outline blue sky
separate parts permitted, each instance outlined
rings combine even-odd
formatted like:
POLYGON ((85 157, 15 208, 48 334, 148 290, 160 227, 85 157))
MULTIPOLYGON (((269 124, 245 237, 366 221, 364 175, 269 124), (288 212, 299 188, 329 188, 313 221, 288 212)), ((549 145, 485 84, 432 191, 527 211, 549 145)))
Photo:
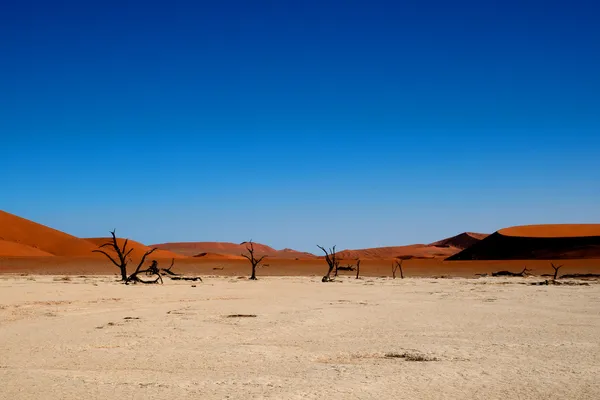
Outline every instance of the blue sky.
POLYGON ((491 232, 506 226, 535 223, 600 222, 600 31, 598 2, 510 1, 241 1, 226 0, 205 2, 63 1, 4 1, 0 6, 0 208, 79 236, 104 236, 115 227, 118 233, 149 244, 170 241, 241 241, 251 239, 280 248, 289 247, 316 252, 316 244, 352 248, 429 242, 464 231, 491 232))

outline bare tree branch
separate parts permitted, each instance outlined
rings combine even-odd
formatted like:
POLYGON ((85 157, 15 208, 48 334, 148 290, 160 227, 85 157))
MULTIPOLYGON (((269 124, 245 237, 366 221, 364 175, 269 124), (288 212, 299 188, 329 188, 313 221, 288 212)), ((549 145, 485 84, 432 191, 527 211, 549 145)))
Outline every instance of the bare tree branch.
POLYGON ((339 267, 339 261, 337 261, 336 256, 335 245, 327 251, 323 246, 317 245, 317 247, 321 249, 325 254, 325 258, 329 268, 327 274, 322 278, 322 282, 328 282, 332 281, 330 276, 333 269, 339 267))
POLYGON ((403 274, 402 265, 404 260, 403 259, 399 261, 397 260, 395 260, 392 267, 392 275, 394 280, 396 277, 396 273, 399 269, 401 275, 401 279, 405 278, 404 277, 403 274))
POLYGON ((96 249, 91 252, 95 252, 103 254, 114 264, 118 267, 120 267, 120 264, 113 259, 109 254, 101 250, 96 249))
POLYGON ((563 267, 563 265, 561 265, 555 266, 554 263, 551 263, 552 268, 554 269, 554 273, 553 280, 556 280, 557 278, 559 269, 563 267))

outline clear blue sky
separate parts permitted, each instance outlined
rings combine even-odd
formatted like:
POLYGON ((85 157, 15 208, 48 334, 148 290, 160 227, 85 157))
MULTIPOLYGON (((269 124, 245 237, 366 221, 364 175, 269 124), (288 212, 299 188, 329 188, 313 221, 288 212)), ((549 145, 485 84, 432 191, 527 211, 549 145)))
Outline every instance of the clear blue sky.
POLYGON ((278 248, 289 247, 316 252, 315 243, 350 248, 429 242, 464 231, 491 232, 506 226, 535 223, 600 222, 600 6, 595 1, 314 1, 310 0, 232 1, 9 1, 0 4, 0 209, 82 236, 106 236, 110 230, 148 244, 169 241, 258 241, 278 248))

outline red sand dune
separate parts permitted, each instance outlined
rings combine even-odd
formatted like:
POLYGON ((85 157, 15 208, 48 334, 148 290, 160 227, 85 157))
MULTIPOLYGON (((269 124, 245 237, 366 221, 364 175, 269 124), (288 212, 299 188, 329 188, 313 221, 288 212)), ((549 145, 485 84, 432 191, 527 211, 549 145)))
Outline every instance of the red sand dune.
POLYGON ((48 256, 52 256, 52 254, 30 246, 23 244, 4 240, 0 240, 0 256, 8 256, 31 257, 48 256))
MULTIPOLYGON (((195 256, 202 253, 207 253, 239 256, 243 253, 247 253, 246 244, 238 244, 226 242, 178 242, 174 243, 168 243, 151 245, 160 249, 167 250, 180 254, 188 256, 195 256)), ((254 243, 255 255, 266 255, 273 258, 315 258, 314 254, 300 252, 290 249, 286 249, 278 251, 266 245, 258 243, 254 243)))
POLYGON ((487 234, 466 232, 458 235, 429 244, 418 244, 402 246, 395 246, 339 251, 338 255, 340 259, 354 259, 358 258, 375 260, 380 259, 390 259, 394 258, 415 259, 447 258, 476 243, 489 235, 487 234))
POLYGON ((564 238, 569 237, 583 237, 600 236, 600 224, 549 224, 547 225, 529 225, 512 227, 499 230, 498 233, 505 236, 528 237, 546 238, 555 237, 560 237, 564 238))
POLYGON ((520 226, 503 229, 491 235, 470 247, 448 258, 449 261, 460 260, 530 260, 579 259, 600 258, 600 224, 585 224, 571 225, 548 225, 520 226))
POLYGON ((204 252, 195 255, 192 257, 198 258, 202 258, 206 260, 245 260, 245 257, 244 257, 240 255, 222 254, 204 252))
POLYGON ((430 244, 430 246, 441 247, 453 247, 462 250, 467 248, 473 245, 483 239, 490 235, 488 234, 477 233, 469 232, 465 232, 458 235, 435 242, 430 244))
MULTIPOLYGON (((132 240, 128 240, 127 249, 133 249, 133 250, 130 256, 137 262, 145 253, 153 248, 146 246, 141 243, 132 240)), ((178 258, 176 259, 186 258, 186 256, 166 250, 157 249, 147 258, 148 260, 155 259, 167 259, 178 258)), ((112 238, 86 238, 87 241, 93 244, 96 250, 101 245, 108 242, 112 242, 112 238)), ((111 254, 116 256, 116 252, 110 247, 106 247, 101 250, 104 250, 111 254)), ((125 239, 121 238, 117 238, 118 244, 122 249, 125 239)))
POLYGON ((31 221, 0 210, 0 240, 17 243, 31 247, 56 256, 89 256, 95 248, 93 244, 82 239, 31 221))
POLYGON ((427 259, 432 258, 445 258, 459 251, 460 250, 453 247, 439 247, 420 244, 415 245, 383 247, 353 250, 344 250, 337 253, 338 258, 343 259, 357 259, 355 258, 376 260, 377 259, 384 259, 403 258, 407 259, 414 258, 423 258, 427 259))

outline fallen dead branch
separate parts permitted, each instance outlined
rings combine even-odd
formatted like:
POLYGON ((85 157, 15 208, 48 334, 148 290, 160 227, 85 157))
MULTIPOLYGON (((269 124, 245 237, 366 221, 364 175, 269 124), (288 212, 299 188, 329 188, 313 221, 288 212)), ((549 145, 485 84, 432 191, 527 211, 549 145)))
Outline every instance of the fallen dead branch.
POLYGON ((565 278, 600 278, 600 274, 588 273, 575 273, 571 274, 567 274, 561 275, 560 279, 565 278))
POLYGON ((501 276, 518 277, 523 277, 527 275, 530 270, 529 270, 525 267, 522 271, 517 273, 509 271, 504 270, 502 271, 492 272, 492 276, 495 277, 501 276))
POLYGON ((440 361, 435 357, 431 357, 424 354, 418 353, 410 353, 408 352, 398 353, 392 352, 394 353, 387 353, 383 356, 386 358, 401 358, 407 361, 420 362, 440 361))
POLYGON ((194 281, 202 281, 202 279, 201 278, 196 276, 196 277, 177 276, 176 276, 171 276, 170 278, 171 280, 175 280, 194 281))
POLYGON ((254 314, 253 314, 233 314, 225 316, 228 318, 254 318, 258 316, 254 314))

